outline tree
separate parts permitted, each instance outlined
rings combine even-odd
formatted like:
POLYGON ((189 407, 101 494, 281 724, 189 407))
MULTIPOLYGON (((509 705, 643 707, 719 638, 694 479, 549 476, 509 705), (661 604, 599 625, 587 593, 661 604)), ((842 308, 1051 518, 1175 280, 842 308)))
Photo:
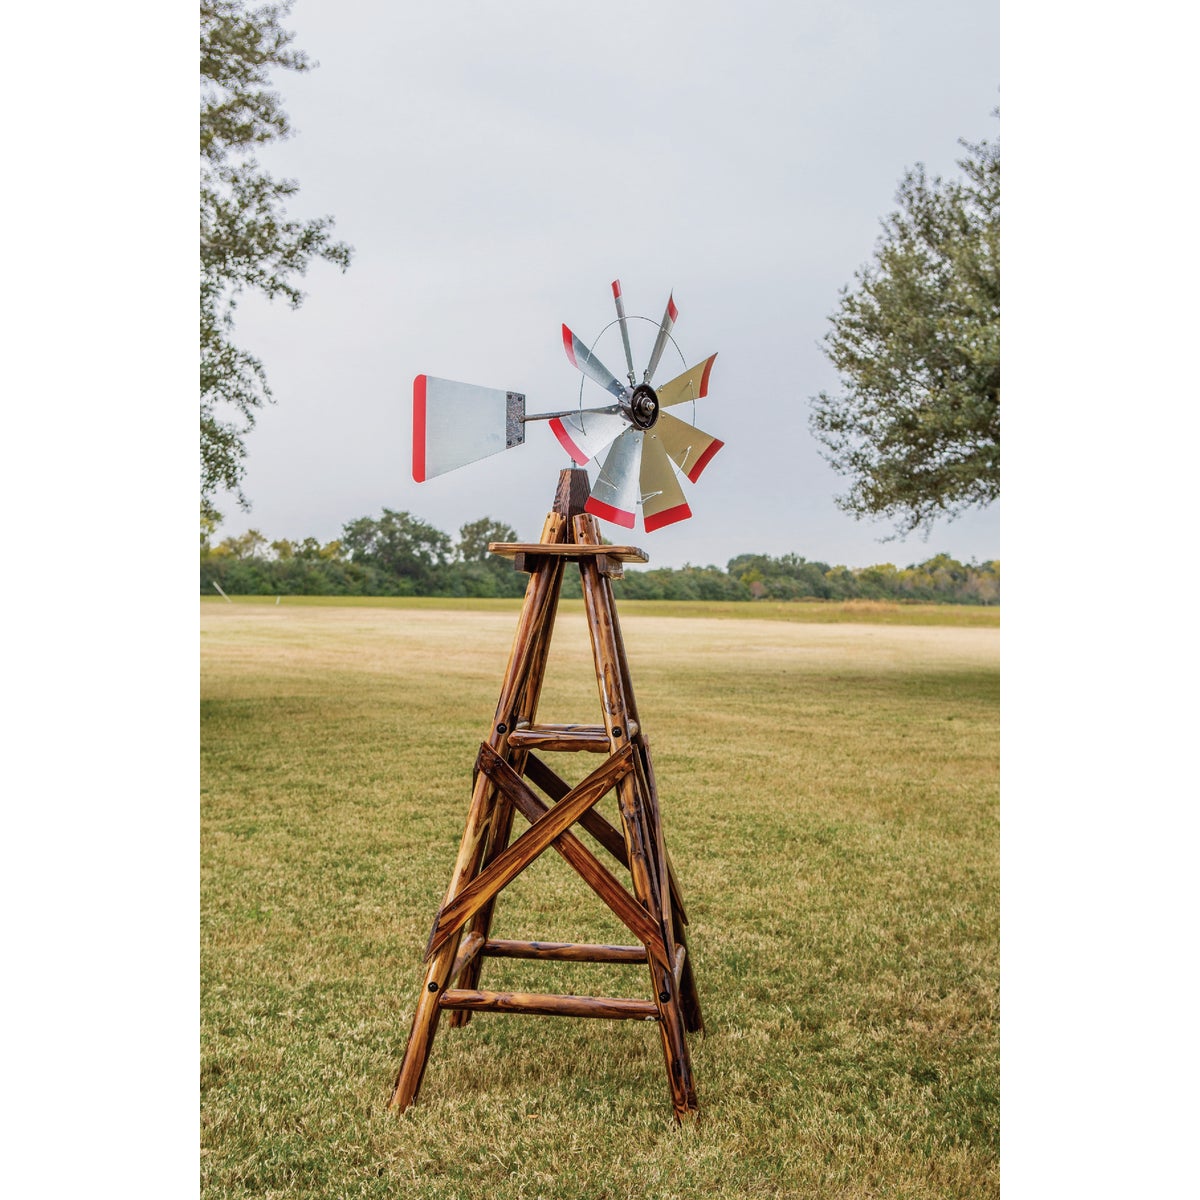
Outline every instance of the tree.
POLYGON ((229 340, 239 295, 254 289, 272 299, 282 296, 294 309, 304 298, 296 283, 314 257, 348 268, 352 248, 331 239, 332 218, 296 221, 287 217, 284 202, 299 190, 295 181, 274 179, 254 160, 253 147, 288 137, 291 129, 278 95, 269 88, 270 72, 276 68, 305 72, 314 66, 304 53, 290 48, 294 35, 280 26, 292 0, 247 9, 245 0, 202 0, 200 50, 201 103, 200 286, 201 501, 203 511, 212 512, 212 497, 220 487, 235 493, 242 508, 250 507, 241 489, 245 466, 244 436, 254 425, 256 411, 272 396, 261 361, 229 340))
POLYGON ((434 583, 437 571, 447 563, 451 555, 451 542, 448 535, 407 512, 398 512, 385 508, 378 520, 365 516, 344 525, 341 547, 351 555, 353 562, 376 566, 390 575, 411 580, 416 588, 427 588, 434 583))
POLYGON ((261 557, 268 546, 267 538, 258 530, 251 529, 240 535, 227 537, 210 552, 218 557, 226 557, 241 561, 261 557))
POLYGON ((518 542, 516 531, 510 526, 488 517, 484 517, 472 522, 465 524, 460 528, 457 549, 458 556, 462 562, 488 562, 494 560, 487 549, 490 542, 518 542))
POLYGON ((966 508, 985 505, 999 496, 1000 453, 999 448, 999 240, 1000 146, 985 141, 975 145, 963 142, 962 179, 927 178, 923 165, 907 172, 895 196, 901 208, 886 218, 873 262, 857 271, 855 290, 843 289, 823 350, 839 372, 843 394, 820 393, 812 402, 811 426, 834 468, 851 479, 850 490, 836 502, 855 517, 878 516, 895 520, 898 534, 926 528, 939 516, 953 517, 966 508))

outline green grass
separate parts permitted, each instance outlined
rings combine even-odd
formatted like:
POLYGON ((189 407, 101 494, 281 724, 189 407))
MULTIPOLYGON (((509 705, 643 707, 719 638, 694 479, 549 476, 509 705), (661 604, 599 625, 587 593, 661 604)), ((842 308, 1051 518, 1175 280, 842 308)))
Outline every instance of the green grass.
MULTIPOLYGON (((421 954, 453 862, 469 796, 471 763, 493 709, 516 618, 511 602, 379 601, 331 605, 243 598, 202 603, 202 1178, 205 1197, 592 1197, 978 1197, 998 1194, 998 630, 991 628, 712 619, 712 609, 764 607, 630 604, 621 610, 642 717, 652 740, 669 844, 683 887, 707 1033, 690 1039, 703 1119, 694 1128, 674 1127, 657 1033, 639 1024, 479 1014, 465 1029, 440 1028, 418 1105, 400 1117, 385 1108, 421 980, 421 954)), ((547 855, 501 895, 496 936, 629 940, 556 855, 547 855)), ((541 711, 545 720, 597 720, 598 702, 582 617, 564 606, 541 711)), ((643 996, 645 969, 486 961, 483 986, 643 996)), ((590 756, 565 756, 575 778, 595 764, 590 756)))
MULTIPOLYGON (((856 600, 850 601, 679 601, 621 600, 621 611, 631 616, 765 620, 826 624, 941 625, 998 629, 1001 620, 999 607, 856 600)), ((519 613, 522 600, 481 598, 451 599, 429 597, 289 596, 280 598, 280 606, 375 607, 454 612, 519 613)), ((276 596, 233 596, 231 604, 276 605, 276 596)), ((562 612, 583 613, 582 600, 562 600, 562 612)), ((226 603, 219 595, 201 595, 202 605, 226 603)))

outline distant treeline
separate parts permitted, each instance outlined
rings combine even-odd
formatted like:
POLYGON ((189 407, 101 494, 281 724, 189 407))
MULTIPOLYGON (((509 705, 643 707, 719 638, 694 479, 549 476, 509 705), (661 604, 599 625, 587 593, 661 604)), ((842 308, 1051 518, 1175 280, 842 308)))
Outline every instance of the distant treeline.
MULTIPOLYGON (((215 584, 228 594, 472 597, 514 597, 523 595, 527 576, 514 570, 511 562, 488 554, 487 543, 520 541, 512 528, 486 517, 462 526, 457 540, 407 513, 384 509, 381 518, 362 517, 345 525, 340 539, 323 544, 313 538, 272 541, 255 530, 213 544, 213 528, 202 526, 200 566, 201 592, 213 593, 215 584)), ((986 605, 999 604, 999 561, 963 564, 943 553, 901 569, 889 563, 855 569, 808 560, 794 553, 777 557, 744 553, 730 560, 725 569, 713 565, 647 569, 627 567, 624 580, 614 582, 614 593, 628 599, 702 600, 752 600, 859 599, 986 605)), ((580 595, 578 574, 570 571, 564 577, 563 596, 580 595)))

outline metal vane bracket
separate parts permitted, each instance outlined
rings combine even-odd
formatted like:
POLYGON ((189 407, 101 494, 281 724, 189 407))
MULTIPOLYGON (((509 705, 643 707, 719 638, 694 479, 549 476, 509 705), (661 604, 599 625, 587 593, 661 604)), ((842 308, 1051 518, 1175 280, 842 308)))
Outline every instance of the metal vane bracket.
POLYGON ((525 443, 525 395, 509 391, 506 398, 506 447, 510 448, 525 443))

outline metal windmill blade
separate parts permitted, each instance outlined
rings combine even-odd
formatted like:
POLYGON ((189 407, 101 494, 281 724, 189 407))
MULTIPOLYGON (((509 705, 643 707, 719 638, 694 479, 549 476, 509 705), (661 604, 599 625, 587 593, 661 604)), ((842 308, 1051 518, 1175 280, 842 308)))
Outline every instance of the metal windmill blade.
POLYGON ((643 448, 640 477, 644 527, 647 532, 691 517, 692 513, 673 469, 669 454, 656 427, 643 434, 643 448))
POLYGON ((549 423, 551 430, 574 461, 581 467, 596 457, 629 427, 629 422, 619 414, 586 410, 551 419, 549 423))
POLYGON ((625 528, 634 528, 637 507, 640 496, 640 469, 643 447, 643 430, 628 426, 613 443, 606 456, 585 507, 586 511, 625 528))
POLYGON ((696 483, 707 464, 724 443, 712 436, 666 412, 659 415, 654 431, 671 458, 692 483, 696 483))

